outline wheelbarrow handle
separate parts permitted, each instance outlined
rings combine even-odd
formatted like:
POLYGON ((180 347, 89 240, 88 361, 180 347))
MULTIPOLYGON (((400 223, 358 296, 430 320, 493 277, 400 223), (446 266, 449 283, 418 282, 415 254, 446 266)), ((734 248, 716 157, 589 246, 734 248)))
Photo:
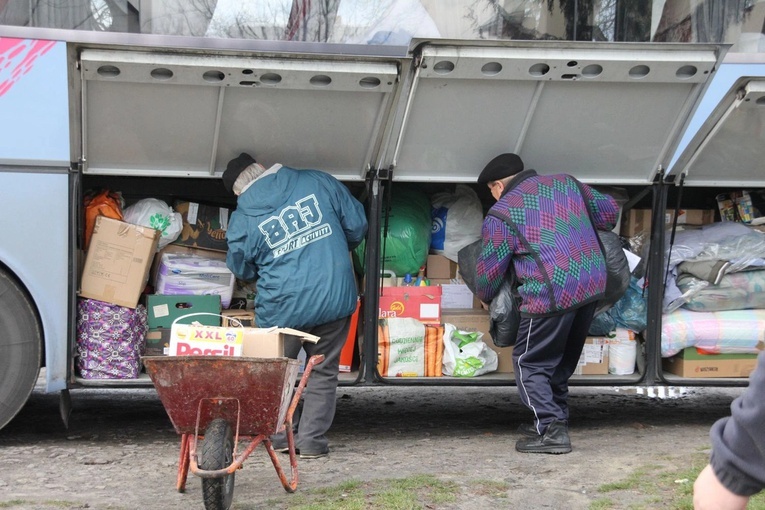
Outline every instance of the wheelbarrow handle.
POLYGON ((294 395, 286 416, 285 422, 292 424, 292 418, 307 383, 308 378, 315 365, 322 362, 326 357, 322 354, 309 357, 299 383, 294 395))

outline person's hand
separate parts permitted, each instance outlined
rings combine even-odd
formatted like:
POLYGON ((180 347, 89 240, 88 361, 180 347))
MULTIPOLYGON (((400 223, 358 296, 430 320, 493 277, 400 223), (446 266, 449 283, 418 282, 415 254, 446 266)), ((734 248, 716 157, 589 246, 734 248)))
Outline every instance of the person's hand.
POLYGON ((719 481, 710 465, 708 465, 701 471, 694 484, 693 498, 694 510, 745 510, 748 504, 749 498, 735 494, 729 490, 719 481))
POLYGON ((482 301, 480 301, 481 305, 484 310, 489 310, 489 304, 486 303, 482 301))

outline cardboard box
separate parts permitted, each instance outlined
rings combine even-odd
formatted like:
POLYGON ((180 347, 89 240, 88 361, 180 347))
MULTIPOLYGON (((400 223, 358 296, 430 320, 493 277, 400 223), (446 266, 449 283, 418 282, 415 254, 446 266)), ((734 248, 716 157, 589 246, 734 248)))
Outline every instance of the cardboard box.
POLYGON ((408 286, 406 287, 382 287, 382 294, 379 299, 379 318, 406 317, 414 318, 426 323, 441 323, 441 302, 442 292, 441 287, 435 286, 418 287, 408 286))
POLYGON ((458 264, 450 259, 442 255, 428 255, 426 265, 425 277, 429 279, 449 279, 457 277, 458 264))
POLYGON ((83 270, 80 286, 79 296, 130 308, 135 308, 148 281, 150 267, 159 241, 160 231, 146 227, 134 225, 102 216, 98 216, 95 223, 83 270))
POLYGON ((442 307, 445 309, 469 309, 474 308, 474 304, 476 300, 474 295, 470 290, 466 284, 447 284, 445 285, 441 285, 442 291, 442 307))
POLYGON ((319 337, 297 330, 290 328, 240 328, 243 332, 243 346, 242 355, 246 357, 267 358, 284 357, 284 344, 285 340, 289 335, 297 338, 303 342, 310 342, 314 343, 318 342, 319 337))
POLYGON ((158 356, 169 355, 170 339, 170 328, 160 328, 158 329, 150 329, 145 337, 146 343, 144 352, 144 356, 158 356))
MULTIPOLYGON (((630 209, 627 214, 622 219, 621 236, 631 237, 643 231, 650 232, 652 213, 650 209, 630 209)), ((699 226, 713 223, 715 218, 715 211, 711 209, 681 209, 678 218, 678 225, 688 225, 699 226)), ((667 209, 665 213, 665 224, 672 224, 675 212, 674 209, 667 209)))
POLYGON ((179 320, 180 323, 189 324, 197 322, 203 325, 216 326, 221 326, 221 303, 220 296, 216 295, 199 296, 195 295, 147 295, 148 329, 170 328, 175 320, 185 315, 198 314, 179 320))
POLYGON ((587 337, 586 341, 577 366, 574 373, 576 375, 607 375, 609 372, 609 360, 608 356, 609 338, 601 337, 587 337))
POLYGON ((221 327, 255 327, 257 326, 255 318, 255 314, 253 310, 241 310, 238 309, 234 310, 223 310, 220 312, 221 316, 221 327))
POLYGON ((444 310, 442 316, 442 322, 452 324, 458 329, 472 331, 479 331, 484 333, 482 340, 493 350, 498 353, 498 365, 497 372, 502 373, 514 373, 512 361, 512 347, 506 347, 502 348, 495 346, 489 333, 490 317, 488 311, 481 309, 453 309, 451 310, 444 310))
POLYGON ((176 202, 174 206, 175 211, 181 214, 183 222, 183 227, 180 235, 173 244, 189 246, 225 252, 227 251, 226 233, 229 217, 229 209, 227 208, 193 202, 176 202))
POLYGON ((686 378, 714 378, 723 377, 744 378, 748 377, 757 365, 757 354, 702 354, 694 347, 688 347, 673 357, 663 358, 662 363, 664 371, 686 378))

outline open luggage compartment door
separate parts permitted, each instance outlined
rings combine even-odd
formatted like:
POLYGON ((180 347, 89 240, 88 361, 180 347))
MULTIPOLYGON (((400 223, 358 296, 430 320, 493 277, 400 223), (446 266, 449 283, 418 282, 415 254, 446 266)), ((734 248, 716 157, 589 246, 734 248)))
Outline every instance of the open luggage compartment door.
POLYGON ((731 186, 741 188, 758 188, 765 187, 765 174, 762 170, 765 159, 765 142, 762 129, 765 112, 765 78, 746 77, 737 80, 693 138, 670 170, 670 176, 685 176, 684 182, 685 186, 731 186))
POLYGON ((241 152, 250 152, 267 166, 283 162, 295 168, 313 168, 328 171, 341 180, 363 181, 367 167, 376 155, 398 81, 399 64, 396 59, 300 54, 271 55, 266 53, 178 50, 173 53, 126 48, 119 49, 85 48, 79 55, 81 71, 82 151, 85 161, 84 172, 94 174, 211 177, 223 171, 227 162, 241 152))
POLYGON ((567 172, 590 184, 639 185, 652 182, 657 172, 666 168, 696 103, 724 53, 719 45, 600 44, 550 41, 493 41, 485 43, 444 40, 413 43, 414 69, 405 110, 399 114, 401 134, 393 151, 394 178, 409 181, 473 182, 485 164, 499 153, 514 152, 522 156, 527 167, 543 173, 567 172))

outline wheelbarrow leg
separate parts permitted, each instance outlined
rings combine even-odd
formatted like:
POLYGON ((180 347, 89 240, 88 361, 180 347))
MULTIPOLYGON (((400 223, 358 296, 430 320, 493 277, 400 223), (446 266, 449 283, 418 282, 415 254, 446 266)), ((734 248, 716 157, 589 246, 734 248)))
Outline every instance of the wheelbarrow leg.
POLYGON ((289 455, 291 470, 291 480, 288 480, 279 460, 277 455, 269 438, 264 438, 263 443, 273 464, 279 478, 285 490, 289 493, 294 493, 298 485, 299 479, 297 464, 297 457, 295 449, 294 437, 291 427, 291 420, 288 420, 287 437, 289 449, 289 455))
POLYGON ((289 450, 289 454, 291 470, 291 481, 288 480, 283 470, 269 438, 263 440, 264 445, 271 459, 280 480, 284 488, 287 492, 292 493, 296 490, 299 479, 297 464, 297 459, 292 422, 292 418, 307 382, 309 376, 314 366, 324 360, 324 355, 315 355, 310 358, 307 363, 300 381, 295 391, 284 422, 289 450))
POLYGON ((192 434, 184 433, 181 438, 181 445, 177 478, 177 491, 182 493, 185 492, 185 488, 189 467, 190 439, 192 434))

